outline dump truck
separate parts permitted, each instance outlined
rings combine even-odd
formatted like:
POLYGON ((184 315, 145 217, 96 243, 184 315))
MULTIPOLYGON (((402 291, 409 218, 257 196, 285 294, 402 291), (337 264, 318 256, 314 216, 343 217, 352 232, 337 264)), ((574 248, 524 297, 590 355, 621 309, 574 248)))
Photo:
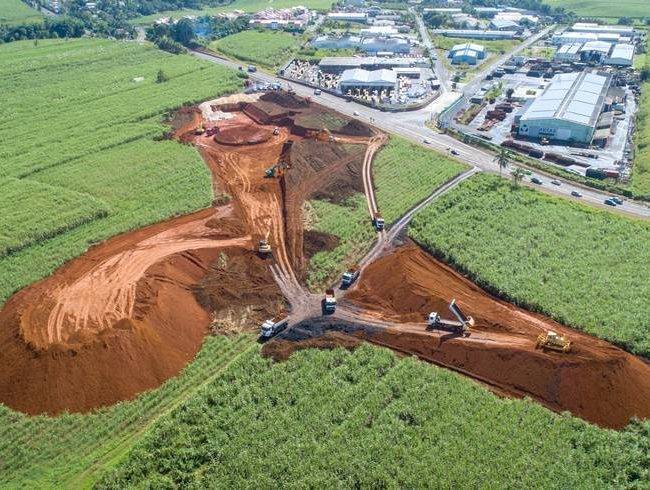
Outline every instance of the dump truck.
POLYGON ((373 216, 372 222, 374 227, 375 227, 376 231, 382 231, 384 228, 385 223, 384 220, 379 213, 375 213, 373 216))
POLYGON ((454 298, 449 305, 449 309, 456 318, 456 320, 444 319, 436 312, 430 312, 427 318, 427 328, 431 329, 435 328, 439 329, 450 330, 464 336, 469 336, 471 328, 474 326, 474 319, 470 316, 466 316, 457 304, 454 298))
POLYGON ((279 333, 281 331, 286 328, 288 324, 288 320, 286 318, 279 321, 276 321, 272 319, 265 320, 261 327, 260 332, 260 337, 264 339, 268 339, 279 333))
POLYGON ((264 255, 266 255, 270 254, 272 250, 270 245, 266 239, 261 239, 260 241, 259 239, 258 250, 259 254, 264 255))
POLYGON ((273 135, 279 135, 279 131, 280 132, 278 127, 276 127, 278 126, 274 127, 273 131, 273 135))
POLYGON ((341 287, 346 288, 350 287, 358 278, 360 274, 360 268, 356 265, 347 270, 342 276, 341 287))
POLYGON ((553 331, 548 331, 545 333, 543 333, 538 336, 536 344, 536 348, 555 350, 556 351, 566 353, 570 351, 571 347, 571 341, 553 331))
POLYGON ((336 309, 336 298, 333 289, 327 289, 325 295, 323 302, 323 308, 325 313, 328 314, 334 313, 336 309))

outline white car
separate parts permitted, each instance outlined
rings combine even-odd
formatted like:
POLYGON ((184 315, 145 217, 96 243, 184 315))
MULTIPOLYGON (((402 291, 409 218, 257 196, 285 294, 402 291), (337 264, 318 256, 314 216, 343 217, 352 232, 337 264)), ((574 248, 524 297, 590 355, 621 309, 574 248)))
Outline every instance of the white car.
POLYGON ((358 111, 354 111, 353 114, 355 116, 359 116, 359 112, 358 111))

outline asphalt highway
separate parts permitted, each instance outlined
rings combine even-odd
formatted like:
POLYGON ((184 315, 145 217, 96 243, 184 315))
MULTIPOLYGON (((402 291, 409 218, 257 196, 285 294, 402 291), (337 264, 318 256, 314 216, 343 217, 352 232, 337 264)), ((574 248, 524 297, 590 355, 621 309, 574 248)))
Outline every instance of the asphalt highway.
MULTIPOLYGON (((431 111, 426 108, 415 111, 399 113, 384 112, 325 92, 316 97, 312 88, 295 83, 290 83, 273 75, 258 71, 249 74, 251 79, 257 82, 272 83, 280 83, 284 87, 291 86, 299 96, 312 98, 315 102, 375 126, 388 133, 396 134, 421 145, 447 154, 482 171, 498 174, 500 170, 494 160, 494 155, 482 149, 476 148, 459 141, 448 135, 439 133, 427 127, 424 123, 430 119, 431 111), (452 156, 451 150, 458 154, 452 156)), ((579 201, 589 205, 644 219, 650 218, 650 207, 640 203, 624 199, 624 204, 614 207, 608 206, 603 203, 611 194, 603 192, 534 170, 531 175, 526 177, 522 183, 546 193, 579 201), (534 176, 543 182, 540 186, 529 182, 534 176), (571 192, 579 192, 582 197, 572 197, 571 192), (560 186, 551 184, 552 179, 558 181, 560 186)), ((236 70, 241 68, 246 71, 246 65, 214 55, 195 51, 191 53, 200 58, 226 66, 236 70)), ((504 178, 510 178, 510 170, 518 165, 511 164, 511 168, 503 172, 504 178)))

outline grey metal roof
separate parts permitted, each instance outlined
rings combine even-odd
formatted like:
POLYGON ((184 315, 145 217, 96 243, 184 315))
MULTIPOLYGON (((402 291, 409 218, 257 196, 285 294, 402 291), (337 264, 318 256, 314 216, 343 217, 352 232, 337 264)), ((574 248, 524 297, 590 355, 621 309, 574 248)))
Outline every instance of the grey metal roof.
POLYGON ((631 61, 633 59, 635 50, 634 45, 628 44, 616 44, 613 49, 610 55, 610 59, 620 59, 627 60, 631 61))
POLYGON ((477 53, 486 51, 484 46, 472 43, 464 43, 455 45, 450 49, 450 54, 454 55, 458 54, 455 52, 461 52, 465 51, 470 50, 477 52, 477 53))
POLYGON ((556 75, 544 91, 526 110, 522 116, 521 121, 539 119, 554 119, 567 121, 583 125, 594 126, 601 111, 610 82, 612 76, 592 73, 585 71, 581 73, 573 73, 556 75))
POLYGON ((574 55, 578 54, 578 53, 582 47, 582 43, 571 43, 567 44, 563 44, 559 49, 558 47, 557 53, 558 55, 563 54, 574 55))
POLYGON ((592 41, 584 43, 581 49, 582 52, 596 51, 604 54, 608 54, 611 49, 612 45, 611 43, 603 41, 592 41))

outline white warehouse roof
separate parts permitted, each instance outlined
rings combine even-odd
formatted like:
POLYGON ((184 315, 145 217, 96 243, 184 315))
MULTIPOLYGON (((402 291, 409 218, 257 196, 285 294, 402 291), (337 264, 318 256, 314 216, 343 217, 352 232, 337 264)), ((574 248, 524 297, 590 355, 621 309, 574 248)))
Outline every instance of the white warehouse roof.
POLYGON ((459 44, 453 46, 450 50, 450 52, 453 56, 456 52, 469 50, 474 51, 478 53, 484 52, 485 48, 484 46, 472 43, 465 43, 459 44))
POLYGON ((577 32, 605 33, 615 33, 621 35, 628 36, 632 36, 634 31, 633 27, 627 26, 623 26, 601 25, 593 23, 576 23, 572 26, 571 30, 577 32))
POLYGON ((542 119, 555 119, 592 127, 596 122, 601 111, 604 100, 610 81, 610 76, 596 74, 585 71, 581 73, 573 73, 556 75, 541 95, 533 101, 522 116, 521 120, 542 119))
POLYGON ((397 81, 397 75, 393 70, 383 69, 370 71, 362 69, 356 68, 346 70, 342 73, 339 83, 343 85, 375 85, 380 86, 395 85, 397 81))
POLYGON ((613 49, 609 57, 606 61, 606 63, 611 64, 632 65, 635 50, 634 45, 628 44, 616 44, 613 49))
POLYGON ((582 47, 580 51, 583 52, 598 52, 607 55, 611 49, 612 46, 611 43, 603 41, 591 41, 585 43, 582 47))
POLYGON ((564 44, 557 50, 556 55, 577 55, 581 49, 583 45, 580 43, 573 43, 569 44, 564 44))

